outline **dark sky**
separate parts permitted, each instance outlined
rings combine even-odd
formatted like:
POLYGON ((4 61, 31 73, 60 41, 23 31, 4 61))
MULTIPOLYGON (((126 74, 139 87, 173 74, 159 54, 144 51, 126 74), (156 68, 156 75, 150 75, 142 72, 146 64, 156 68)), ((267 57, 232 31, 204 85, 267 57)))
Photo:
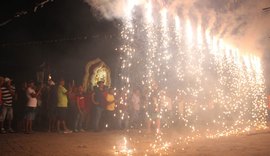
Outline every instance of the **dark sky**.
MULTIPOLYGON (((0 76, 8 76, 14 79, 35 79, 35 72, 40 64, 46 62, 50 64, 53 75, 54 74, 78 81, 81 81, 84 73, 84 66, 89 61, 99 57, 107 63, 111 67, 113 78, 115 78, 119 70, 119 57, 115 49, 119 47, 119 32, 118 28, 119 21, 108 21, 99 17, 96 12, 87 4, 82 0, 56 0, 48 2, 41 8, 39 7, 35 13, 33 8, 45 0, 1 0, 0 7, 0 76), (14 18, 15 15, 23 11, 27 11, 27 14, 14 18), (13 20, 6 24, 2 24, 10 19, 13 20)), ((264 58, 265 62, 269 62, 269 56, 268 52, 264 58)), ((265 65, 267 75, 269 72, 269 63, 265 65)))
POLYGON ((95 11, 87 4, 80 0, 55 0, 46 4, 35 12, 33 11, 35 6, 45 0, 27 0, 23 1, 13 0, 3 0, 0 5, 0 24, 12 18, 12 22, 0 26, 0 50, 1 54, 0 61, 0 75, 13 77, 13 79, 25 79, 34 78, 34 72, 40 64, 45 61, 49 63, 52 69, 57 75, 80 81, 84 73, 84 67, 87 62, 97 57, 99 57, 107 63, 112 69, 114 75, 117 71, 117 53, 115 50, 118 46, 119 35, 117 25, 120 23, 116 21, 109 21, 99 18, 95 11), (27 11, 27 14, 14 18, 15 14, 22 11, 27 11))

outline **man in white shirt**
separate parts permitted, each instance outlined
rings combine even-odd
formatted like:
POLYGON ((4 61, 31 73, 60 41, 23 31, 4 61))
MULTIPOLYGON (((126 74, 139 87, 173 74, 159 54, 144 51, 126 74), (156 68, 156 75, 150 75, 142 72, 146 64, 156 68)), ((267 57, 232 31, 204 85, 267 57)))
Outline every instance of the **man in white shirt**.
POLYGON ((33 81, 29 81, 28 83, 28 87, 27 88, 26 93, 28 100, 26 108, 25 121, 26 119, 25 133, 27 133, 28 134, 33 132, 32 129, 32 125, 33 121, 35 118, 35 110, 37 106, 37 98, 38 94, 36 94, 34 83, 33 81))

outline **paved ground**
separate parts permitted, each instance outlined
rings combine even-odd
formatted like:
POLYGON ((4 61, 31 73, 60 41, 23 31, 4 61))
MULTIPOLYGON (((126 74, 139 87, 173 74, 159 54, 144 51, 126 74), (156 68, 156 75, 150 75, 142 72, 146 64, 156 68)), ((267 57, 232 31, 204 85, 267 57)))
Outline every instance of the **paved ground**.
MULTIPOLYGON (((66 134, 39 132, 32 134, 14 133, 16 134, 4 134, 0 135, 0 155, 3 156, 9 155, 30 156, 47 156, 55 155, 92 156, 126 155, 120 152, 124 147, 125 138, 130 149, 136 148, 132 155, 146 155, 159 155, 159 153, 153 153, 150 149, 150 144, 154 144, 155 134, 147 134, 135 132, 117 131, 111 131, 109 132, 104 132, 98 133, 90 132, 66 134), (147 148, 150 151, 147 153, 147 148)), ((182 155, 200 155, 204 156, 213 155, 255 155, 270 155, 270 129, 246 135, 228 137, 216 139, 197 139, 187 144, 179 144, 173 143, 167 152, 160 152, 164 154, 177 156, 182 155)), ((180 137, 175 133, 168 133, 167 135, 170 139, 180 137)), ((166 143, 166 139, 161 141, 166 143)))

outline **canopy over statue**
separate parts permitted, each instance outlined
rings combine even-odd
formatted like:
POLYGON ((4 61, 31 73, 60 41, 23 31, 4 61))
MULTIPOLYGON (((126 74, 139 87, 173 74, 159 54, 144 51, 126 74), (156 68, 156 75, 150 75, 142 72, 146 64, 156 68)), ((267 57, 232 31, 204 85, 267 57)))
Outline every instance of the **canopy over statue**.
POLYGON ((111 86, 111 78, 110 74, 111 72, 109 68, 101 59, 97 58, 97 59, 90 61, 86 64, 85 69, 85 73, 83 81, 83 87, 85 91, 88 90, 92 90, 94 86, 96 86, 98 81, 103 81, 106 86, 111 86))

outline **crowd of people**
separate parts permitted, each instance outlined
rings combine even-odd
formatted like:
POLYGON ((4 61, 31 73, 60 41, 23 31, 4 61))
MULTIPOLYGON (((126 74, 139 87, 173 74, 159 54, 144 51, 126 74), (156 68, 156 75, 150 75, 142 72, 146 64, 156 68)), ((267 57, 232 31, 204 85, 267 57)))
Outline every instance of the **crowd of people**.
MULTIPOLYGON (((156 105, 152 103, 152 108, 145 108, 146 97, 142 92, 140 88, 136 88, 128 99, 123 98, 121 91, 105 86, 103 81, 99 81, 96 86, 92 89, 85 90, 82 85, 66 85, 64 79, 61 79, 56 83, 50 79, 47 84, 37 84, 33 81, 24 82, 18 89, 12 84, 12 80, 9 78, 0 77, 0 84, 1 88, 0 93, 0 113, 1 133, 3 134, 7 133, 22 132, 29 134, 33 133, 33 129, 36 131, 42 131, 66 133, 90 131, 99 132, 106 130, 126 129, 131 127, 136 128, 140 128, 145 127, 149 133, 152 129, 154 123, 155 130, 159 131, 160 127, 160 108, 156 105), (127 100, 127 102, 122 101, 127 100)), ((152 102, 157 104, 157 95, 153 93, 152 102)), ((167 99, 166 104, 170 105, 171 101, 167 99)), ((166 107, 171 110, 171 106, 166 107)))
MULTIPOLYGON (((60 79, 57 83, 50 79, 47 83, 37 83, 31 80, 15 87, 11 78, 0 76, 0 134, 19 132, 23 132, 27 134, 33 133, 33 129, 36 131, 42 131, 64 133, 73 133, 89 131, 100 132, 106 130, 120 130, 132 128, 137 129, 144 129, 149 133, 154 130, 159 133, 161 128, 165 127, 178 126, 182 127, 184 123, 184 116, 187 111, 185 106, 188 102, 193 103, 192 98, 175 96, 167 92, 154 83, 151 87, 150 91, 145 88, 134 88, 128 93, 122 89, 110 88, 104 84, 104 81, 100 81, 92 88, 85 88, 81 85, 70 84, 66 84, 64 79, 60 79)), ((219 107, 215 106, 210 99, 204 101, 203 109, 195 109, 197 116, 187 116, 189 121, 198 124, 210 123, 212 119, 216 118, 219 114, 219 107)))

